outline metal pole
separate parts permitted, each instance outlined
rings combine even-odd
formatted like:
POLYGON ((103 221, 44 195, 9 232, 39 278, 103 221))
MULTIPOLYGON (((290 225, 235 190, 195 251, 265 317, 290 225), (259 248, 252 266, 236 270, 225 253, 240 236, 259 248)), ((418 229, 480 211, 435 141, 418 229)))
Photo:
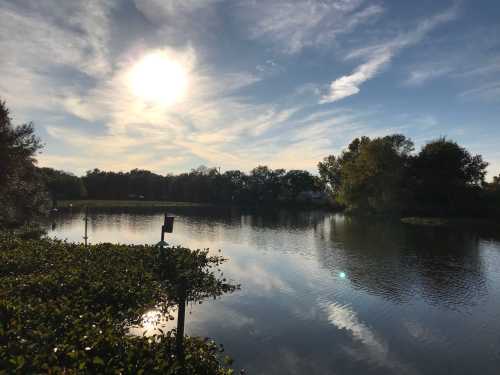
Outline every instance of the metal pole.
POLYGON ((88 206, 86 206, 85 210, 85 214, 84 223, 85 221, 84 229, 84 238, 83 236, 85 243, 85 247, 89 246, 88 245, 88 241, 87 243, 88 238, 88 234, 87 236, 88 230, 88 206))

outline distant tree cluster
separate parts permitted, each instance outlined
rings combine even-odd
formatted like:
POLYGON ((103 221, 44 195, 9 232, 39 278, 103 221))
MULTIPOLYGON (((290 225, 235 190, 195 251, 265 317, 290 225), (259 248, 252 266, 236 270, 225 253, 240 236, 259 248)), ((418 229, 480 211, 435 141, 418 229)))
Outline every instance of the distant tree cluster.
POLYGON ((221 173, 215 168, 208 168, 203 166, 182 174, 161 176, 146 170, 135 169, 128 172, 108 172, 97 169, 88 172, 82 177, 83 185, 89 199, 135 199, 180 201, 214 203, 234 203, 243 204, 260 202, 264 203, 289 202, 303 199, 306 200, 309 194, 323 191, 323 186, 320 179, 306 171, 298 170, 271 169, 265 166, 256 167, 248 174, 238 170, 232 170, 221 173))
POLYGON ((399 134, 371 139, 367 137, 357 138, 352 141, 347 149, 338 156, 330 155, 317 165, 321 178, 338 201, 350 210, 355 211, 378 213, 404 213, 434 215, 483 215, 496 209, 491 204, 498 193, 498 178, 491 184, 485 183, 486 168, 488 164, 478 155, 474 155, 456 143, 445 138, 440 138, 425 144, 418 153, 414 153, 414 145, 411 140, 399 134))

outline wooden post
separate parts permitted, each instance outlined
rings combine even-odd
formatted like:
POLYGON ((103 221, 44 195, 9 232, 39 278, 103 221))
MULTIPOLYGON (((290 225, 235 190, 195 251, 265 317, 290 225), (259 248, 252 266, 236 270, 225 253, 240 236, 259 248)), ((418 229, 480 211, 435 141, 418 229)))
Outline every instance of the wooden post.
POLYGON ((83 238, 85 242, 84 241, 86 248, 88 245, 88 234, 87 236, 88 230, 88 206, 86 206, 85 211, 85 215, 84 220, 85 224, 84 229, 84 236, 83 238))

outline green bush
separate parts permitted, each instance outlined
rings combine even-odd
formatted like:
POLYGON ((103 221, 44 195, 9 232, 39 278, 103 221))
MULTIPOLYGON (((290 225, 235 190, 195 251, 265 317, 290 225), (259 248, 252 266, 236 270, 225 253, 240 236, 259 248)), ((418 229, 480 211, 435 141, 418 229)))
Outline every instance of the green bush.
MULTIPOLYGON (((163 374, 180 374, 180 365, 175 353, 175 331, 152 337, 139 337, 128 335, 128 327, 139 322, 142 313, 154 306, 167 306, 170 297, 154 267, 157 262, 157 250, 150 246, 132 246, 105 244, 94 245, 89 247, 50 239, 34 240, 23 240, 17 237, 0 235, 0 373, 58 373, 163 374)), ((186 338, 185 344, 184 374, 229 374, 233 371, 225 366, 221 359, 220 348, 211 340, 195 338, 186 338)), ((177 248, 169 248, 165 251, 175 253, 177 248)))

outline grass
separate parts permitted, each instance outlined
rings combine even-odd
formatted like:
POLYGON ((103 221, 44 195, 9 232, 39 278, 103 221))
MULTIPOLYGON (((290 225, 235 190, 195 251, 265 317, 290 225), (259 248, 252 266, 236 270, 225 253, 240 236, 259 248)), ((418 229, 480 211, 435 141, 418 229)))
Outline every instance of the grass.
POLYGON ((126 207, 193 207, 197 207, 210 206, 210 204, 203 203, 187 202, 154 201, 140 200, 62 200, 58 202, 58 207, 62 208, 75 207, 126 207))

